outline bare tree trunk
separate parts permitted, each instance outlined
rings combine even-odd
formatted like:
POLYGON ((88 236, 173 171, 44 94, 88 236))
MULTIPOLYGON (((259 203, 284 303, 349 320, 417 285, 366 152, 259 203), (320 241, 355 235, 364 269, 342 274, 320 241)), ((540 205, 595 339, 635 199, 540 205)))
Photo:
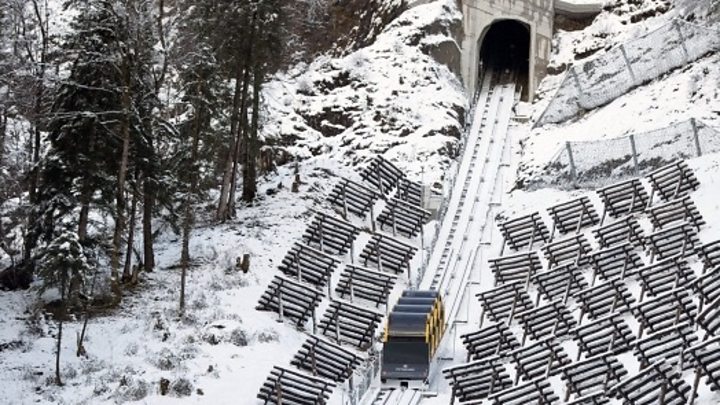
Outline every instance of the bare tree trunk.
POLYGON ((185 289, 187 272, 190 260, 189 245, 192 228, 194 221, 194 217, 192 209, 193 199, 197 191, 198 181, 197 171, 195 167, 198 155, 200 134, 202 123, 202 119, 204 108, 200 108, 196 113, 194 120, 194 129, 190 162, 190 182, 188 191, 184 203, 184 215, 182 229, 181 270, 180 313, 183 313, 185 306, 185 289))
POLYGON ((258 62, 254 67, 253 80, 252 119, 246 152, 246 158, 244 164, 243 200, 248 203, 254 200, 257 192, 257 166, 258 142, 259 119, 260 107, 260 100, 264 74, 262 65, 258 62))
POLYGON ((5 152, 5 143, 7 123, 7 109, 3 108, 0 112, 0 166, 1 168, 5 152))
POLYGON ((78 228, 78 238, 81 245, 85 240, 87 236, 87 230, 89 218, 89 212, 90 202, 92 195, 92 190, 86 184, 80 198, 81 202, 81 207, 79 215, 78 228))
POLYGON ((118 304, 120 299, 119 274, 121 243, 125 225, 125 195, 124 191, 128 164, 130 140, 130 110, 131 106, 130 89, 130 71, 129 62, 126 55, 122 62, 123 85, 122 94, 122 100, 123 114, 120 133, 122 141, 122 151, 116 193, 116 205, 115 226, 113 238, 113 246, 111 260, 111 279, 113 291, 118 304))
POLYGON ((154 192, 152 188, 152 183, 147 174, 146 173, 143 182, 143 228, 144 270, 147 272, 152 272, 155 264, 154 255, 154 245, 152 230, 152 215, 154 203, 154 192))
POLYGON ((155 74, 155 95, 159 94, 164 82, 167 72, 168 66, 167 47, 163 22, 163 18, 165 17, 165 0, 158 0, 158 4, 157 29, 162 51, 161 51, 163 59, 160 72, 155 74))
MULTIPOLYGON (((34 116, 32 120, 33 132, 32 155, 32 167, 30 171, 28 190, 30 204, 33 206, 37 203, 37 189, 39 181, 39 168, 41 141, 41 132, 39 126, 39 121, 42 116, 43 101, 45 92, 44 80, 49 42, 48 33, 48 13, 46 7, 44 16, 39 6, 37 0, 32 0, 33 9, 37 24, 40 30, 41 38, 40 54, 36 57, 30 47, 26 45, 27 57, 35 67, 35 90, 33 108, 33 112, 34 116)), ((37 217, 35 210, 31 209, 28 215, 28 224, 24 241, 24 253, 23 258, 26 264, 29 264, 37 239, 31 230, 34 228, 37 217)))
MULTIPOLYGON (((234 217, 235 205, 235 197, 237 186, 237 178, 238 166, 242 150, 247 148, 247 105, 250 77, 250 65, 246 63, 244 68, 242 93, 240 107, 240 113, 238 141, 236 145, 235 155, 233 160, 230 193, 228 205, 228 217, 234 217)), ((252 56, 251 47, 248 47, 248 57, 252 56)), ((251 34, 250 40, 253 39, 251 34)))
POLYGON ((228 151, 221 188, 221 193, 216 216, 217 221, 226 221, 229 217, 229 208, 231 189, 231 183, 233 179, 233 174, 234 164, 237 160, 237 151, 240 145, 240 136, 238 129, 239 114, 238 109, 240 103, 240 99, 243 86, 241 78, 243 77, 242 72, 242 66, 239 65, 236 71, 235 83, 232 108, 230 133, 233 140, 231 147, 228 151))
POLYGON ((55 373, 55 381, 57 385, 62 386, 63 384, 61 379, 60 370, 60 364, 61 346, 63 326, 63 322, 65 314, 65 295, 66 291, 65 269, 62 270, 60 291, 61 293, 61 306, 58 317, 59 317, 59 323, 57 339, 55 366, 56 366, 55 373))
POLYGON ((134 235, 136 215, 136 210, 138 197, 137 182, 137 172, 136 174, 136 184, 133 188, 133 195, 131 204, 128 228, 128 233, 126 249, 125 262, 123 268, 122 282, 126 283, 130 281, 132 277, 132 254, 134 243, 134 235))
MULTIPOLYGON (((255 11, 250 24, 250 32, 246 48, 243 84, 243 90, 240 115, 240 128, 242 135, 242 149, 243 151, 242 158, 244 165, 247 160, 248 149, 250 145, 249 139, 249 132, 247 118, 250 80, 253 60, 253 51, 255 44, 257 14, 255 11)), ((232 196, 234 197, 237 182, 234 180, 232 184, 232 196)), ((236 178, 237 168, 237 159, 236 164, 233 170, 233 177, 236 178)), ((234 205, 230 211, 234 212, 234 205)), ((230 201, 234 204, 234 198, 230 201)), ((243 172, 245 171, 244 167, 243 172)))

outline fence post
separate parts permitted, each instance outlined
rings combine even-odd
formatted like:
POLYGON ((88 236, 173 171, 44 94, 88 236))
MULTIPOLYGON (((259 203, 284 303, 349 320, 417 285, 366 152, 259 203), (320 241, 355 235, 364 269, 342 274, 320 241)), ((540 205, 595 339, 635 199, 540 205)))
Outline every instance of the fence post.
POLYGON ((686 60, 685 61, 687 64, 690 60, 690 56, 687 48, 685 43, 685 39, 678 19, 674 19, 673 24, 678 33, 680 41, 681 46, 685 55, 686 60))
POLYGON ((638 157, 635 140, 634 134, 630 134, 629 137, 632 152, 633 160, 635 171, 635 175, 639 177, 639 168, 638 157))
POLYGON ((620 49, 630 75, 633 84, 639 84, 632 68, 632 66, 626 52, 624 44, 620 44, 620 49))
POLYGON ((570 164, 570 172, 571 178, 575 183, 577 180, 577 173, 573 155, 572 150, 571 144, 568 140, 568 142, 566 142, 566 149, 567 151, 570 164))
POLYGON ((690 120, 692 127, 694 139, 697 155, 698 157, 702 156, 702 152, 699 137, 699 132, 696 120, 695 118, 691 118, 690 120))

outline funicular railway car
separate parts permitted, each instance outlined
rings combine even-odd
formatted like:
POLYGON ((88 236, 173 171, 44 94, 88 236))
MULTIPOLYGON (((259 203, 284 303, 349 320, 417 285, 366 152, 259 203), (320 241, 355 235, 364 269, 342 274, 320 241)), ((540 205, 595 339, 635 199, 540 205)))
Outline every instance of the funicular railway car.
POLYGON ((441 297, 437 291, 405 290, 402 295, 388 316, 383 342, 381 378, 383 383, 389 380, 399 380, 403 382, 419 380, 424 381, 428 379, 430 364, 439 344, 445 328, 444 309, 441 297))

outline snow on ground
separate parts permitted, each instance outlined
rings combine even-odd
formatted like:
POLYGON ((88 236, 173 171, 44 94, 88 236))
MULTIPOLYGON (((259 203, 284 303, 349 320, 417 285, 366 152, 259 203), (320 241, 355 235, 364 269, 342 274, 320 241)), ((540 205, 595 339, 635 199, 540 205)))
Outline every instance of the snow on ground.
MULTIPOLYGON (((711 127, 720 130, 720 53, 714 53, 684 67, 673 71, 616 99, 607 105, 591 111, 576 119, 561 123, 528 130, 529 136, 523 143, 523 156, 520 177, 531 177, 540 172, 567 141, 584 141, 607 139, 659 129, 693 118, 701 120, 711 127)), ((664 14, 633 24, 628 23, 626 14, 617 15, 613 12, 603 12, 584 30, 558 33, 554 41, 560 48, 553 56, 552 66, 561 66, 588 49, 602 48, 618 41, 624 41, 662 25, 678 15, 675 9, 664 14)), ((534 105, 536 118, 544 110, 562 79, 563 73, 546 78, 540 85, 539 96, 543 99, 534 105)))
POLYGON ((467 102, 461 83, 450 71, 427 55, 427 49, 443 40, 451 40, 449 27, 459 23, 460 15, 452 1, 442 0, 408 10, 387 27, 372 45, 340 58, 321 57, 308 66, 299 66, 271 83, 266 94, 275 121, 265 127, 265 136, 283 145, 293 142, 293 146, 283 146, 291 154, 304 157, 322 154, 356 167, 379 152, 394 161, 414 179, 430 184, 440 181, 443 173, 457 154, 467 102), (420 172, 424 169, 426 177, 420 172))
POLYGON ((12 347, 0 346, 0 404, 44 403, 67 404, 116 403, 134 400, 150 403, 177 403, 181 394, 191 395, 186 400, 194 403, 237 404, 239 398, 253 399, 273 364, 285 364, 300 345, 303 336, 290 327, 277 324, 273 315, 253 310, 260 296, 275 273, 277 264, 301 234, 310 215, 309 210, 332 180, 329 171, 345 174, 335 161, 316 159, 301 167, 301 177, 304 183, 299 194, 289 192, 293 177, 291 168, 283 168, 273 180, 262 187, 261 194, 282 184, 283 188, 271 196, 264 196, 256 206, 239 208, 237 220, 227 225, 202 227, 196 230, 191 240, 191 252, 195 265, 188 277, 187 318, 181 321, 177 313, 179 273, 178 262, 180 242, 175 235, 163 235, 157 245, 157 271, 148 275, 139 289, 129 294, 121 309, 90 319, 86 345, 88 359, 75 357, 75 336, 82 326, 80 321, 65 324, 62 351, 63 377, 67 386, 61 389, 51 383, 56 331, 55 322, 45 322, 43 314, 33 307, 35 292, 3 292, 0 296, 0 307, 14 310, 0 312, 0 342, 12 347), (251 274, 243 275, 235 265, 235 259, 245 253, 250 253, 252 258, 251 274), (160 396, 158 390, 160 378, 171 380, 171 394, 167 397, 160 396), (190 383, 186 390, 182 378, 190 383))
MULTIPOLYGON (((192 234, 191 255, 195 263, 187 282, 187 316, 178 315, 180 238, 169 230, 160 235, 156 248, 157 270, 126 296, 120 308, 91 317, 85 342, 88 358, 75 357, 75 337, 82 325, 81 319, 65 323, 61 356, 64 388, 52 385, 57 326, 36 304, 36 290, 0 293, 0 310, 0 404, 91 404, 131 402, 161 404, 178 402, 224 404, 252 403, 273 365, 287 366, 305 336, 288 323, 279 324, 275 315, 254 310, 260 296, 277 272, 277 265, 304 230, 315 208, 338 175, 354 178, 353 170, 377 153, 383 153, 415 179, 430 183, 440 181, 456 152, 463 125, 466 103, 462 86, 449 70, 426 55, 427 47, 447 39, 448 26, 460 20, 451 0, 428 4, 403 14, 380 35, 374 45, 341 58, 321 58, 308 66, 299 67, 269 84, 266 94, 273 119, 266 124, 265 135, 280 143, 293 155, 305 158, 300 165, 303 183, 300 194, 291 193, 292 167, 281 167, 276 175, 266 176, 260 189, 261 200, 252 207, 239 207, 237 218, 227 225, 203 225, 192 234), (251 274, 242 274, 234 265, 242 253, 251 253, 251 274), (170 380, 169 396, 159 395, 160 379, 170 380)), ((338 388, 331 402, 340 404, 342 393, 338 388)), ((421 255, 417 254, 413 269, 419 268, 421 255)))

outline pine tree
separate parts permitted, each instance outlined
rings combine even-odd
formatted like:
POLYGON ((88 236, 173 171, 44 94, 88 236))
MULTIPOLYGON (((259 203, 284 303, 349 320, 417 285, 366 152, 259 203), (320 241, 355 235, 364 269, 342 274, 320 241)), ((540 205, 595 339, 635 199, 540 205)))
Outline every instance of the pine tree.
MULTIPOLYGON (((55 383, 62 386, 60 370, 60 360, 63 326, 63 321, 67 314, 68 302, 68 297, 73 293, 73 289, 83 285, 86 276, 91 270, 75 229, 76 224, 70 222, 57 229, 57 233, 43 249, 43 254, 37 258, 37 269, 38 275, 42 281, 40 294, 52 289, 57 289, 60 296, 57 313, 58 329, 55 362, 55 383)), ((64 205, 59 200, 55 202, 64 205)))
POLYGON ((211 139, 215 134, 212 127, 212 121, 218 117, 217 105, 222 96, 220 87, 222 80, 213 50, 210 45, 210 36, 212 28, 206 24, 208 8, 196 7, 180 25, 179 49, 182 55, 179 59, 181 84, 184 95, 183 101, 187 110, 187 120, 180 125, 179 155, 181 164, 179 165, 178 178, 183 185, 181 189, 182 199, 182 228, 180 310, 184 312, 185 300, 186 276, 190 263, 190 255, 189 246, 192 228, 195 222, 194 207, 202 192, 202 173, 208 173, 203 168, 202 156, 213 156, 211 139), (211 149, 205 152, 201 149, 211 149))

